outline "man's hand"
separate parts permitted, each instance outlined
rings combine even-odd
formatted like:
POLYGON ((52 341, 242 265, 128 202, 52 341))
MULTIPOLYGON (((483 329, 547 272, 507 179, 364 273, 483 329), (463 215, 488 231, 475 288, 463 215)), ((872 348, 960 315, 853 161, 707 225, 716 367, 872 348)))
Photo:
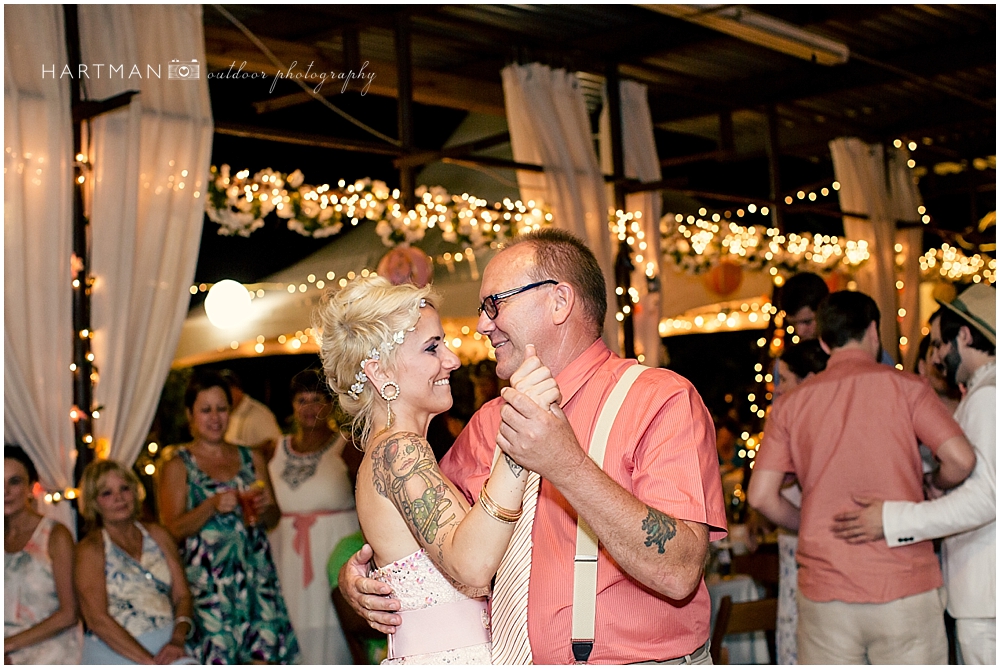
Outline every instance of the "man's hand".
POLYGON ((859 544, 876 541, 884 538, 882 519, 883 500, 853 495, 852 500, 862 508, 836 514, 831 529, 834 535, 850 544, 859 544))
POLYGON ((367 577, 368 564, 373 556, 373 551, 370 545, 366 544, 346 562, 339 572, 338 581, 339 590, 358 615, 366 621, 374 629, 386 634, 395 633, 402 620, 400 616, 391 612, 400 610, 400 602, 391 596, 393 592, 388 584, 367 577))
POLYGON ((571 472, 588 457, 581 448, 572 427, 562 410, 555 404, 543 409, 527 395, 510 386, 502 390, 501 394, 507 404, 501 408, 501 423, 497 439, 499 447, 518 464, 537 473, 557 485, 559 477, 571 472))
POLYGON ((525 346, 525 359, 511 377, 510 382, 512 387, 531 398, 539 407, 547 409, 553 403, 558 404, 562 397, 557 384, 549 368, 545 366, 537 356, 533 343, 525 346))

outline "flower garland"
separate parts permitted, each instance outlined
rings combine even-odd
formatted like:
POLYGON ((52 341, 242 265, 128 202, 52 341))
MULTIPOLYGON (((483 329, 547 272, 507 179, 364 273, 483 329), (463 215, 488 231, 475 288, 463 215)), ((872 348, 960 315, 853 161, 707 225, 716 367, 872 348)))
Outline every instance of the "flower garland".
POLYGON ((869 258, 866 240, 846 240, 833 236, 789 233, 781 235, 777 229, 760 226, 744 226, 725 220, 711 221, 693 216, 673 215, 668 214, 661 219, 661 249, 664 256, 680 271, 692 275, 699 275, 707 272, 724 260, 754 270, 772 268, 771 274, 783 273, 788 275, 804 271, 827 273, 842 265, 855 270, 869 258))
POLYGON ((242 170, 233 176, 228 165, 211 168, 206 209, 209 218, 219 226, 218 234, 248 236, 264 225, 264 218, 273 211, 281 218, 286 219, 288 228, 302 235, 320 238, 338 234, 348 221, 353 227, 366 220, 376 222, 376 232, 388 248, 420 242, 429 228, 439 228, 445 241, 475 251, 503 243, 517 233, 551 224, 553 216, 546 206, 531 201, 524 203, 507 199, 490 207, 486 201, 467 194, 452 195, 440 187, 420 187, 415 193, 419 201, 412 210, 404 211, 398 188, 390 190, 384 182, 364 179, 348 184, 342 179, 334 189, 328 184, 317 186, 305 184, 302 172, 298 170, 286 175, 267 168, 250 177, 249 170, 242 170))

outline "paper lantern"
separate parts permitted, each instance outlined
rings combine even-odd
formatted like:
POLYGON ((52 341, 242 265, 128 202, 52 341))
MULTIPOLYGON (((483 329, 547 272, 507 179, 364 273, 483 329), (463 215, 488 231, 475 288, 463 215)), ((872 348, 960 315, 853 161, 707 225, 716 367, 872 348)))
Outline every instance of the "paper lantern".
POLYGON ((379 262, 376 270, 379 275, 385 277, 396 285, 411 283, 419 287, 424 287, 429 283, 433 275, 433 263, 430 257, 420 249, 408 246, 395 248, 384 255, 379 262))
POLYGON ((724 260, 720 262, 705 275, 704 282, 705 286, 712 292, 720 296, 725 296, 734 292, 740 287, 743 277, 743 272, 740 266, 728 260, 724 260))
POLYGON ((251 301, 248 291, 241 283, 229 279, 225 279, 215 283, 209 291, 204 304, 205 310, 209 320, 216 328, 225 329, 237 327, 249 320, 251 313, 251 301))
POLYGON ((835 270, 826 277, 825 282, 828 288, 831 293, 838 292, 846 289, 850 278, 848 275, 838 270, 835 270))

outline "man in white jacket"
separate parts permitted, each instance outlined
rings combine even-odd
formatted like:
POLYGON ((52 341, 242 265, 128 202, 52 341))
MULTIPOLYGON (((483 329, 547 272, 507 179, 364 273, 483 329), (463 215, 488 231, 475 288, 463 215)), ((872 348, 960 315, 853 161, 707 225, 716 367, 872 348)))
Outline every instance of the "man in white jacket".
POLYGON ((996 485, 996 290, 991 286, 975 284, 950 303, 944 303, 930 321, 934 363, 942 366, 950 381, 965 385, 966 393, 955 413, 955 418, 976 450, 977 464, 967 480, 947 494, 922 503, 855 498, 861 508, 837 514, 833 533, 852 544, 885 539, 889 546, 894 547, 946 536, 942 547, 944 579, 948 594, 948 611, 955 620, 961 658, 964 664, 996 664, 995 636, 996 632, 996 485))

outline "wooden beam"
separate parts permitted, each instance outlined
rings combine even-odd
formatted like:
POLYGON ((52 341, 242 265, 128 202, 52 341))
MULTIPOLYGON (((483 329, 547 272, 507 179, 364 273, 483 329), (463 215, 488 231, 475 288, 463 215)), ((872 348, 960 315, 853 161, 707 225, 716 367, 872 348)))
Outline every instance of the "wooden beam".
POLYGON ((465 143, 445 148, 438 151, 430 151, 415 153, 402 157, 394 161, 394 167, 411 166, 416 167, 439 161, 448 158, 458 158, 466 156, 474 152, 510 142, 510 135, 507 131, 465 143))
MULTIPOLYGON (((505 117, 503 92, 498 73, 496 82, 484 81, 456 75, 428 70, 413 70, 413 101, 421 104, 458 109, 505 117)), ((270 78, 275 78, 280 70, 236 29, 205 25, 206 65, 210 71, 238 69, 244 61, 243 72, 259 72, 270 78)), ((329 80, 330 73, 344 74, 341 54, 311 46, 263 37, 263 42, 292 73, 304 73, 311 62, 313 73, 327 72, 328 80, 318 91, 327 98, 341 93, 344 86, 344 79, 329 80)), ((359 91, 367 83, 366 93, 394 98, 398 98, 398 82, 395 63, 362 58, 362 64, 367 63, 363 73, 373 77, 369 80, 352 80, 346 90, 359 91)), ((275 109, 310 100, 311 96, 302 91, 261 102, 258 111, 275 109)), ((305 82, 314 85, 319 83, 319 79, 305 82)))
POLYGON ((401 150, 387 144, 380 144, 355 140, 342 139, 319 135, 252 126, 248 125, 222 122, 216 122, 214 128, 216 133, 223 135, 323 148, 393 156, 400 156, 401 150))

